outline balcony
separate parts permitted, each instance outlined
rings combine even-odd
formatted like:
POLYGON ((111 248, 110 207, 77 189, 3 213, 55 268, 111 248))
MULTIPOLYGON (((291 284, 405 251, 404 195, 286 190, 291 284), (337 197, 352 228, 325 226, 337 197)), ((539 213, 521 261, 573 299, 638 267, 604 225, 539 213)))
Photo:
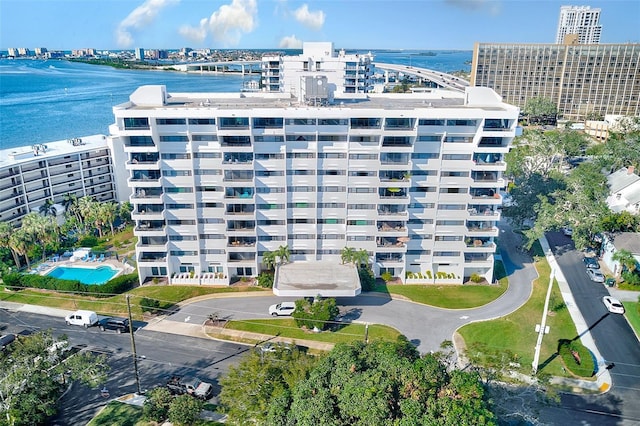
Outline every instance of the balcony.
POLYGON ((379 188, 379 194, 380 198, 385 199, 403 199, 407 198, 407 190, 402 188, 396 187, 391 187, 387 188, 379 188))
POLYGON ((465 246, 469 249, 479 249, 474 251, 491 251, 491 252, 495 251, 496 247, 495 243, 491 239, 487 237, 479 237, 475 238, 465 238, 465 246))
POLYGON ((247 221, 231 220, 227 222, 227 231, 251 231, 255 230, 256 222, 254 221, 247 221))
POLYGON ((139 220, 143 219, 152 220, 160 220, 164 219, 164 205, 156 205, 147 204, 143 205, 140 205, 130 213, 133 220, 139 220))
POLYGON ((151 202, 162 202, 163 191, 161 187, 157 187, 153 188, 134 188, 130 199, 134 204, 136 200, 143 200, 151 202))
POLYGON ((165 233, 165 225, 164 221, 156 220, 153 221, 149 220, 145 220, 143 221, 138 221, 137 225, 134 229, 137 235, 158 236, 163 236, 165 233))
POLYGON ((406 244, 404 244, 408 241, 408 237, 378 237, 376 240, 377 247, 380 248, 392 249, 393 248, 405 248, 406 244))
POLYGON ((231 252, 233 253, 229 253, 228 262, 251 262, 251 263, 255 262, 256 258, 256 253, 254 252, 231 252))
POLYGON ((406 232, 407 230, 406 225, 405 227, 405 222, 399 221, 377 221, 378 232, 406 232))
POLYGON ((406 208, 400 208, 400 206, 392 205, 381 205, 379 206, 378 207, 378 214, 382 216, 392 216, 396 215, 401 216, 406 216, 407 212, 406 208))
POLYGON ((250 187, 228 187, 225 191, 225 198, 244 199, 248 200, 253 199, 254 193, 254 188, 250 187))
POLYGON ((144 266, 165 266, 167 257, 166 256, 166 252, 141 252, 137 260, 140 265, 144 264, 144 266))
POLYGON ((395 264, 404 262, 404 258, 402 254, 394 253, 380 253, 376 254, 376 262, 381 263, 395 263, 395 264))
POLYGON ((253 215, 255 212, 255 206, 251 204, 228 204, 225 213, 227 215, 253 215))
POLYGON ((410 183, 410 179, 411 173, 407 170, 403 171, 397 170, 390 171, 379 171, 379 178, 381 182, 403 182, 410 183))
POLYGON ((256 243, 256 238, 254 237, 231 237, 229 238, 228 239, 228 247, 233 248, 238 247, 236 248, 249 247, 254 247, 256 243))

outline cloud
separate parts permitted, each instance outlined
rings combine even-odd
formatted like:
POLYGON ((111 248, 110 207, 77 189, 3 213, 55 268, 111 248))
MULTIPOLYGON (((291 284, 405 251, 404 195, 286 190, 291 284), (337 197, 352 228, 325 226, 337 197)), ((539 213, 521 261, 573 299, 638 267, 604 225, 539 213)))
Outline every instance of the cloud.
POLYGON ((179 3, 181 0, 146 0, 143 4, 134 9, 125 19, 121 21, 115 32, 116 40, 119 47, 131 47, 134 42, 133 36, 131 30, 139 30, 147 26, 153 22, 161 11, 161 10, 170 5, 179 3))
POLYGON ((197 27, 185 25, 179 29, 179 33, 190 40, 201 42, 205 40, 207 35, 211 35, 214 40, 227 44, 232 45, 239 43, 242 33, 250 33, 257 27, 257 0, 233 0, 230 4, 223 5, 208 18, 202 19, 197 27))
POLYGON ((279 48, 290 49, 298 49, 302 48, 303 43, 301 40, 297 39, 295 35, 290 35, 292 36, 286 36, 281 39, 278 46, 279 48))
POLYGON ((320 30, 324 24, 325 18, 325 13, 320 10, 313 12, 309 11, 307 3, 302 5, 302 6, 293 12, 295 18, 298 22, 307 27, 314 30, 320 30))
POLYGON ((494 16, 500 14, 501 10, 501 3, 497 0, 445 0, 445 3, 458 8, 470 11, 485 11, 494 16))

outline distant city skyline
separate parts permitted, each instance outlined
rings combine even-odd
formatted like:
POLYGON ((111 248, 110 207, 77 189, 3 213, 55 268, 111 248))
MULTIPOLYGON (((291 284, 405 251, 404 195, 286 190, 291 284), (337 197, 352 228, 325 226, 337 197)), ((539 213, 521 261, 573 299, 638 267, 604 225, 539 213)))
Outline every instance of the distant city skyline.
POLYGON ((555 39, 561 5, 589 6, 601 9, 602 43, 640 43, 640 2, 633 0, 604 0, 596 2, 569 2, 562 0, 530 1, 451 0, 347 1, 229 0, 214 2, 178 0, 120 0, 115 3, 89 0, 3 0, 0 4, 0 50, 23 47, 29 48, 44 47, 50 50, 68 50, 86 48, 105 50, 128 49, 176 49, 181 47, 223 49, 269 49, 300 48, 303 41, 332 41, 336 48, 367 49, 450 49, 471 50, 475 42, 553 43, 555 39))

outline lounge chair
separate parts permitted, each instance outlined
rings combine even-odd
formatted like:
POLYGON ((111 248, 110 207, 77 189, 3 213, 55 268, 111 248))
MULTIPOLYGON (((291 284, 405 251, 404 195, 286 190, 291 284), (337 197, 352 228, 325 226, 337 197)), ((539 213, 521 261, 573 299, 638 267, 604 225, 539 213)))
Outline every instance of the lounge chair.
POLYGON ((90 262, 94 262, 96 261, 96 257, 95 254, 92 253, 88 260, 90 262))
POLYGON ((105 260, 105 256, 103 252, 102 255, 101 253, 98 259, 99 262, 103 262, 105 260))
POLYGON ((81 261, 89 261, 89 255, 88 253, 84 255, 81 259, 81 261))

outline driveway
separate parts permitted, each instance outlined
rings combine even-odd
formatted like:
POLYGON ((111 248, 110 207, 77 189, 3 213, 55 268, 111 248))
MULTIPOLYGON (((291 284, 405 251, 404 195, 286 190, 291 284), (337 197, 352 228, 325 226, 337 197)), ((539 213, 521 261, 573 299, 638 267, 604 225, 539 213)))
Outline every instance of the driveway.
MULTIPOLYGON (((438 350, 442 341, 453 339, 453 334, 459 327, 472 322, 487 320, 507 315, 517 309, 528 300, 532 290, 532 281, 538 276, 528 255, 517 250, 520 245, 520 236, 513 233, 507 221, 501 221, 500 253, 509 274, 509 286, 506 292, 498 299, 480 308, 455 310, 437 308, 403 300, 393 300, 389 296, 369 293, 352 298, 338 298, 337 302, 341 307, 341 311, 348 319, 360 322, 386 324, 397 329, 416 345, 421 353, 438 350)), ((244 296, 232 298, 227 297, 202 300, 182 306, 179 311, 166 318, 166 321, 201 324, 212 314, 216 314, 219 318, 236 320, 268 317, 268 309, 269 305, 283 301, 295 300, 295 298, 282 298, 274 296, 251 297, 244 296)))

